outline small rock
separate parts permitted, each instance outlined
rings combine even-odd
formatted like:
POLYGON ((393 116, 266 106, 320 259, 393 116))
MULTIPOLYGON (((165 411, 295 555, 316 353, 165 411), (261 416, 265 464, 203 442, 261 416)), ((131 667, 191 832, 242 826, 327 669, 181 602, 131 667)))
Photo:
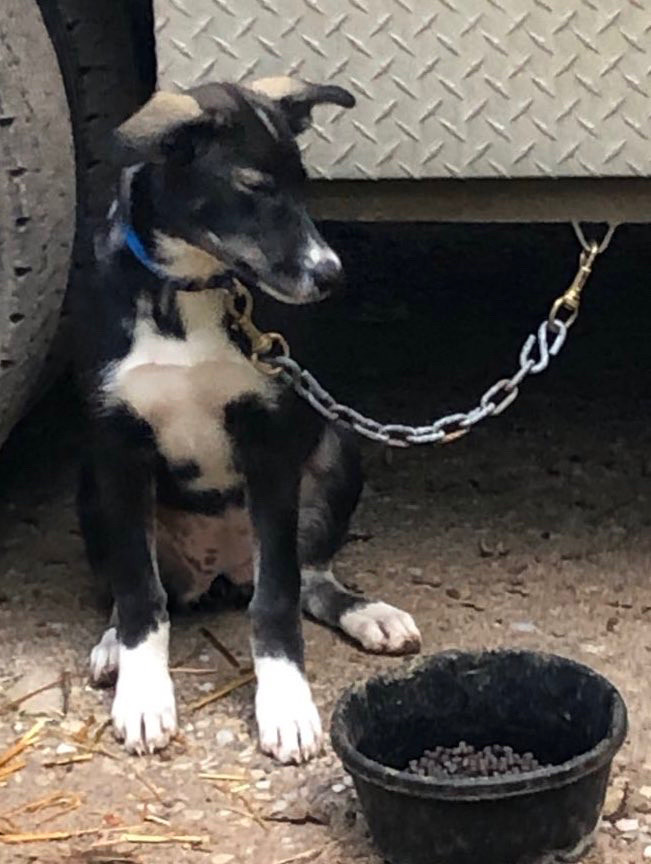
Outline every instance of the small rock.
POLYGON ((66 743, 62 743, 57 746, 55 751, 57 756, 63 756, 77 753, 77 748, 74 746, 66 743))
POLYGON ((353 785, 353 779, 350 775, 346 775, 343 782, 344 782, 345 786, 349 787, 350 789, 353 785))
POLYGON ((215 683, 211 681, 207 681, 198 685, 197 689, 202 692, 206 693, 211 691, 215 689, 215 683))
POLYGON ((440 587, 442 585, 442 581, 440 577, 433 575, 425 575, 421 573, 421 575, 411 575, 411 581, 413 585, 421 585, 436 588, 440 587))
POLYGON ((255 787, 260 790, 268 790, 271 786, 271 782, 267 779, 263 779, 256 782, 255 787))
POLYGON ((458 589, 454 588, 447 588, 446 591, 447 596, 451 598, 452 599, 458 600, 462 597, 458 589))
POLYGON ((620 807, 624 798, 625 790, 622 786, 618 786, 610 785, 607 790, 604 806, 604 812, 608 818, 612 819, 612 815, 621 812, 620 807))
POLYGON ((423 569, 419 567, 409 567, 408 566, 407 571, 410 576, 418 577, 423 575, 423 569))
POLYGON ((643 853, 643 857, 646 859, 651 859, 651 845, 648 845, 644 848, 643 853))
POLYGON ((234 855, 226 853, 219 853, 212 856, 210 860, 212 864, 229 864, 235 860, 234 855))
POLYGON ((257 781, 266 779, 266 772, 261 769, 252 769, 250 773, 253 780, 257 781))
POLYGON ((86 725, 81 719, 68 717, 60 722, 60 729, 69 734, 73 735, 81 731, 86 725))
POLYGON ((582 647, 585 652, 594 655, 602 655, 605 651, 605 646, 601 644, 589 643, 583 643, 582 647))
POLYGON ((253 748, 249 747, 237 754, 237 758, 238 762, 243 763, 247 763, 251 761, 253 757, 254 753, 253 748))
POLYGON ((630 808, 637 813, 647 814, 651 814, 651 800, 640 793, 641 792, 636 791, 630 795, 629 802, 630 808))
POLYGON ((515 632, 524 633, 533 633, 537 631, 537 627, 533 622, 529 621, 521 621, 517 622, 511 622, 510 629, 515 632))
POLYGON ((651 786, 646 785, 641 787, 640 786, 639 792, 640 794, 646 798, 647 798, 651 799, 651 786))
POLYGON ((612 616, 607 619, 606 625, 606 629, 608 633, 614 632, 619 622, 619 618, 616 616, 612 616))
POLYGON ((235 741, 235 734, 231 730, 227 729, 222 729, 217 732, 216 736, 216 741, 219 746, 227 746, 231 744, 235 741))
POLYGON ((205 812, 201 810, 195 810, 191 809, 183 811, 183 817, 189 821, 197 822, 202 820, 205 816, 205 812))
POLYGON ((333 784, 331 788, 334 793, 340 793, 344 792, 346 788, 344 784, 342 783, 335 783, 337 784, 333 784))
POLYGON ((639 829, 639 820, 635 818, 623 818, 618 820, 615 824, 616 829, 623 833, 634 832, 639 829))
POLYGON ((480 556, 485 558, 492 557, 506 557, 510 551, 501 540, 494 545, 489 544, 484 538, 481 538, 479 542, 479 552, 480 556))
POLYGON ((271 805, 270 810, 271 815, 273 815, 285 811, 289 805, 287 800, 282 799, 278 799, 271 805))

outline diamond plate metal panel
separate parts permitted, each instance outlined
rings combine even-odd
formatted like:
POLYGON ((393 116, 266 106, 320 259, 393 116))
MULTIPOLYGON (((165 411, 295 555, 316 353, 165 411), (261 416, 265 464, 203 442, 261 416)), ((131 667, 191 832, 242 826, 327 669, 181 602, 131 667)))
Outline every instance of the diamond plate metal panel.
POLYGON ((302 141, 312 176, 334 178, 651 176, 651 19, 645 0, 571 0, 570 4, 542 0, 238 0, 155 0, 160 85, 182 89, 209 80, 230 79, 242 82, 266 75, 291 74, 313 81, 332 81, 351 88, 359 102, 353 111, 320 108, 313 131, 302 141))

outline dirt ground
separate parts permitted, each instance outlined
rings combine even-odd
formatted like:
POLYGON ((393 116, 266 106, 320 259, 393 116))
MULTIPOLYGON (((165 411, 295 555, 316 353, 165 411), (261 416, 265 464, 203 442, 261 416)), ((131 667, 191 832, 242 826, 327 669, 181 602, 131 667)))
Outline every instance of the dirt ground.
MULTIPOLYGON (((368 488, 336 570, 346 583, 408 609, 418 620, 426 651, 514 645, 556 652, 592 665, 619 686, 630 711, 630 734, 615 762, 605 813, 587 864, 633 864, 651 856, 651 686, 646 673, 651 651, 651 429, 649 425, 651 402, 647 231, 622 230, 588 288, 585 313, 550 371, 526 385, 516 405, 469 436, 444 448, 391 453, 366 447, 368 488)), ((0 832, 64 832, 98 828, 101 832, 14 846, 0 843, 0 861, 47 864, 170 864, 177 861, 216 864, 299 862, 378 864, 348 779, 332 750, 305 767, 278 767, 255 749, 251 683, 197 711, 191 704, 223 687, 238 675, 201 630, 212 630, 242 666, 248 663, 248 622, 242 609, 206 609, 174 617, 171 647, 182 734, 166 753, 141 759, 127 757, 104 728, 112 695, 87 686, 87 658, 106 620, 94 594, 74 515, 74 484, 82 430, 74 394, 63 384, 15 433, 0 455, 0 685, 4 707, 0 721, 0 832), (6 765, 25 765, 7 776, 1 754, 43 715, 51 719, 32 746, 6 765), (197 835, 204 842, 161 845, 123 841, 123 834, 197 835), (12 708, 6 704, 64 674, 65 683, 12 708), (31 813, 23 806, 39 799, 45 803, 31 813)), ((575 249, 570 228, 349 228, 330 226, 328 232, 348 263, 352 295, 312 314, 329 349, 321 348, 325 381, 369 412, 422 422, 449 409, 468 408, 489 383, 515 367, 520 344, 574 273, 575 249)), ((313 692, 327 727, 335 700, 345 684, 405 660, 365 655, 323 627, 306 621, 306 655, 313 692)))

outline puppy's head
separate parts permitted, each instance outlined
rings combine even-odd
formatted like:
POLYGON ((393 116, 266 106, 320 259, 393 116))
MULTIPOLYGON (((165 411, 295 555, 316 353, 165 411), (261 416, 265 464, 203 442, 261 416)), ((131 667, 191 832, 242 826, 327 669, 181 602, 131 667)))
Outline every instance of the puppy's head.
POLYGON ((310 125, 312 108, 327 103, 350 108, 355 98, 340 86, 302 84, 286 77, 259 80, 248 87, 225 84, 207 84, 181 94, 158 92, 116 131, 121 164, 145 163, 141 174, 146 178, 146 226, 154 253, 173 275, 194 279, 200 274, 179 272, 211 256, 245 282, 257 284, 270 295, 289 303, 306 303, 324 298, 343 281, 340 261, 318 233, 304 206, 305 173, 295 138, 310 125))

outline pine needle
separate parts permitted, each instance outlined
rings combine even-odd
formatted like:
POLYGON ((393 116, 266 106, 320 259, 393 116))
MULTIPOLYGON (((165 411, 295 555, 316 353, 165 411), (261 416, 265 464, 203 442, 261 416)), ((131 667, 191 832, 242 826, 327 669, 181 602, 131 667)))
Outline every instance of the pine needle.
POLYGON ((30 746, 34 743, 47 723, 47 719, 44 718, 37 721, 28 732, 0 755, 0 769, 17 756, 24 752, 30 746))
POLYGON ((255 673, 251 671, 241 675, 235 678, 218 690, 211 694, 189 705, 188 707, 190 711, 195 712, 214 702, 219 700, 239 688, 251 682, 255 679, 255 673))

